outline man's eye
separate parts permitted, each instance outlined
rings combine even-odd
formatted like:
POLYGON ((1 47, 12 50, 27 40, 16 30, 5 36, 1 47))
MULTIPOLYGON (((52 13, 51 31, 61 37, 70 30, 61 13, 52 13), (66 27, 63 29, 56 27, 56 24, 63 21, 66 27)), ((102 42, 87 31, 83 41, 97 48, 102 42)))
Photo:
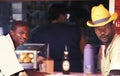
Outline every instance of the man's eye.
POLYGON ((19 32, 20 34, 24 34, 24 32, 19 32))

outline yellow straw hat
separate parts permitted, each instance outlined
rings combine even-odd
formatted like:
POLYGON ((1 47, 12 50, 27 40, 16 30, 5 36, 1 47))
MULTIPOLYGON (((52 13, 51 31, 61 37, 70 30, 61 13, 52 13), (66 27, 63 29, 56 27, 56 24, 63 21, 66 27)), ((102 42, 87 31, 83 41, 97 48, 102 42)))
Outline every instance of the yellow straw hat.
POLYGON ((114 14, 110 15, 109 11, 101 4, 99 6, 95 6, 92 8, 91 15, 92 21, 87 21, 87 25, 90 27, 96 27, 103 26, 108 23, 117 19, 118 15, 116 12, 114 14))

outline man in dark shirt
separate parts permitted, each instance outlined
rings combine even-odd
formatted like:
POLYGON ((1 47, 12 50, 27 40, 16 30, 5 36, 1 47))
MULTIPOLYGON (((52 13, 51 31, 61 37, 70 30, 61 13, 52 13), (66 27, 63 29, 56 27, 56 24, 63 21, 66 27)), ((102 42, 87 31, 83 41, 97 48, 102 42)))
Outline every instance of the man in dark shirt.
POLYGON ((65 49, 65 45, 67 45, 69 53, 70 62, 71 66, 70 67, 70 71, 75 72, 73 71, 80 72, 81 72, 83 68, 82 65, 83 65, 81 60, 82 58, 82 56, 80 50, 80 41, 81 33, 80 29, 76 25, 72 25, 66 24, 67 19, 67 15, 65 14, 67 14, 66 10, 65 5, 61 4, 53 4, 49 9, 48 16, 49 14, 50 25, 49 23, 47 27, 40 28, 32 35, 31 42, 36 43, 44 43, 48 44, 49 42, 50 48, 50 56, 53 60, 54 58, 54 71, 62 71, 62 62, 63 54, 65 49))

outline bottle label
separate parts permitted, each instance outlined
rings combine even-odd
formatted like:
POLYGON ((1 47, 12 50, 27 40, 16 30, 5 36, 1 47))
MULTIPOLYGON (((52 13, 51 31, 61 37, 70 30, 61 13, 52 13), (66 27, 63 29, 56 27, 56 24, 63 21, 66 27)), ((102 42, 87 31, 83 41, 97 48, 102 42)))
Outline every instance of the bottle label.
POLYGON ((68 71, 70 68, 70 64, 68 60, 64 60, 66 61, 63 61, 63 65, 62 66, 64 71, 68 71))

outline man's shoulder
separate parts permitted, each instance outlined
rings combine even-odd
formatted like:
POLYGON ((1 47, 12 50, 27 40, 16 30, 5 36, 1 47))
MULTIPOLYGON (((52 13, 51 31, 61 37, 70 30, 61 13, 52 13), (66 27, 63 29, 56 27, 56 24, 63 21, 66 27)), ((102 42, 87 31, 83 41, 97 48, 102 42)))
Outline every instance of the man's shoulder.
POLYGON ((120 41, 120 34, 115 34, 114 38, 117 39, 119 39, 120 41))
POLYGON ((1 41, 7 40, 7 41, 11 38, 9 34, 5 34, 7 35, 0 35, 0 40, 3 40, 1 41))
POLYGON ((1 35, 0 37, 0 41, 5 42, 7 39, 5 35, 1 35))
POLYGON ((0 35, 0 39, 5 39, 7 37, 4 35, 0 35))
POLYGON ((118 44, 120 41, 120 34, 115 34, 114 39, 113 37, 113 42, 118 44))

